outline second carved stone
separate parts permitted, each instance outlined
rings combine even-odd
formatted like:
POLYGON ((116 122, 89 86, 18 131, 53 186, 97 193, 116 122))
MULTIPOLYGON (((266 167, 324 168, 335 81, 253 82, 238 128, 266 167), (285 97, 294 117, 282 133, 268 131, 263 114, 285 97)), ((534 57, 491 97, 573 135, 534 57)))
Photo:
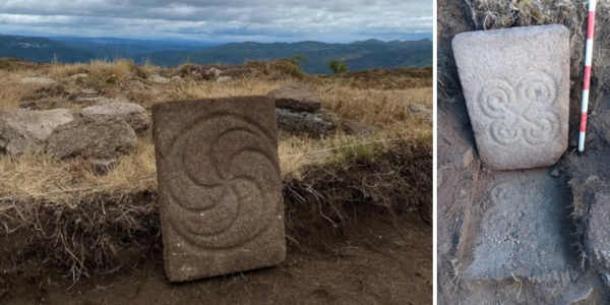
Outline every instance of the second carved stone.
POLYGON ((503 170, 532 168, 552 165, 557 162, 568 146, 568 129, 570 73, 569 68, 570 56, 569 31, 562 25, 549 25, 463 33, 456 36, 453 42, 453 48, 464 95, 480 156, 484 163, 492 168, 503 170))

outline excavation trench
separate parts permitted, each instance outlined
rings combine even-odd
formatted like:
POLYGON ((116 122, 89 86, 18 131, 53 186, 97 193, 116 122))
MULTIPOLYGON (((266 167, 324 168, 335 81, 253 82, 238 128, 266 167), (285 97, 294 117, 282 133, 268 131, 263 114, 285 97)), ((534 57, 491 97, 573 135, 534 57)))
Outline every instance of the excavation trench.
POLYGON ((607 106, 609 70, 607 53, 610 31, 607 5, 599 6, 598 17, 597 49, 595 53, 590 120, 586 153, 580 156, 576 151, 578 132, 585 24, 584 4, 580 1, 568 2, 553 2, 533 1, 523 4, 519 9, 502 1, 441 1, 439 3, 439 48, 438 151, 439 159, 438 210, 439 304, 606 304, 610 298, 608 282, 608 269, 602 248, 608 249, 610 243, 601 236, 607 236, 607 220, 602 220, 607 210, 604 199, 597 194, 609 191, 610 138, 608 134, 610 123, 607 106), (561 23, 570 29, 571 52, 570 141, 569 149, 555 166, 549 168, 501 172, 489 170, 479 159, 451 48, 451 41, 456 34, 466 31, 544 24, 561 23), (605 228, 606 234, 599 234, 600 226, 605 228))
POLYGON ((164 278, 156 194, 154 190, 119 196, 101 195, 70 205, 41 202, 2 202, 0 221, 2 231, 1 244, 11 246, 0 249, 0 299, 3 304, 121 304, 127 300, 132 304, 171 304, 205 299, 218 304, 250 303, 267 305, 269 300, 284 304, 289 302, 298 304, 361 303, 405 304, 405 300, 414 304, 431 303, 431 194, 432 182, 430 169, 432 157, 429 145, 415 142, 400 142, 386 150, 377 152, 374 156, 353 156, 322 166, 311 166, 298 177, 288 177, 283 181, 289 259, 278 267, 205 280, 183 285, 170 285, 164 278))

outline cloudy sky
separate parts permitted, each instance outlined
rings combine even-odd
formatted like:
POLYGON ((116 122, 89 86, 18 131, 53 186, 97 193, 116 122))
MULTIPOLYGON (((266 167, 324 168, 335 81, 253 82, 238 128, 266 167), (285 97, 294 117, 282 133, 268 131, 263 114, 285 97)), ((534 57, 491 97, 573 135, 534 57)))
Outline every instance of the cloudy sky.
POLYGON ((385 40, 410 38, 412 34, 432 33, 432 0, 180 0, 174 1, 152 0, 0 0, 0 33, 8 34, 84 36, 93 37, 162 38, 177 38, 210 41, 287 41, 312 40, 345 42, 373 38, 385 40))

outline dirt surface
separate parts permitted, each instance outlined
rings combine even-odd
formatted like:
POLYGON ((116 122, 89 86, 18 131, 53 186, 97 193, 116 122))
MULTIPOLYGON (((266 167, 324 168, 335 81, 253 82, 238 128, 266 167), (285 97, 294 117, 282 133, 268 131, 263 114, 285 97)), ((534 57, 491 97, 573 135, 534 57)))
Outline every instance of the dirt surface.
POLYGON ((0 303, 8 305, 49 304, 77 305, 128 304, 166 305, 173 304, 382 304, 387 305, 432 304, 432 260, 431 227, 423 223, 418 216, 411 213, 394 216, 388 213, 374 212, 344 227, 340 232, 331 231, 316 238, 297 244, 291 241, 287 261, 278 267, 172 286, 165 279, 162 267, 162 258, 157 254, 128 270, 112 276, 97 276, 73 285, 70 281, 58 279, 50 275, 37 281, 25 280, 15 285, 0 298, 0 303))
POLYGON ((591 254, 599 244, 586 240, 591 236, 598 236, 598 228, 589 227, 590 211, 596 192, 608 190, 610 145, 608 134, 610 123, 607 107, 609 70, 607 51, 610 44, 609 7, 605 4, 600 5, 594 67, 589 132, 586 154, 576 154, 576 147, 581 86, 584 33, 585 26, 584 3, 580 1, 460 1, 439 0, 438 7, 439 48, 438 151, 438 232, 439 304, 610 304, 610 279, 608 266, 591 254), (565 24, 571 31, 570 146, 558 164, 547 168, 509 173, 496 172, 486 167, 479 159, 464 101, 451 47, 451 40, 459 32, 552 23, 565 24), (525 183, 519 183, 509 188, 514 190, 495 198, 500 204, 494 204, 493 196, 498 177, 507 174, 535 180, 525 183), (482 253, 477 263, 473 265, 473 253, 482 253), (494 244, 501 245, 505 251, 495 252, 494 244), (490 249, 494 254, 489 257, 490 249))

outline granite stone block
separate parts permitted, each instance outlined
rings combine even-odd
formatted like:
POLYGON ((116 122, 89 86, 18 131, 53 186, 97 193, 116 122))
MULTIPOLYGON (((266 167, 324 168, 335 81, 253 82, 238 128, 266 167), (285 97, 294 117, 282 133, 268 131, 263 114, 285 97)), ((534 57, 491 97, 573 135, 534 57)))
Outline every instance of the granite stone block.
POLYGON ((160 208, 166 274, 170 281, 180 282, 276 265, 285 259, 286 251, 280 173, 277 148, 277 132, 274 101, 264 97, 241 97, 157 104, 153 108, 154 137, 157 160, 160 208))

